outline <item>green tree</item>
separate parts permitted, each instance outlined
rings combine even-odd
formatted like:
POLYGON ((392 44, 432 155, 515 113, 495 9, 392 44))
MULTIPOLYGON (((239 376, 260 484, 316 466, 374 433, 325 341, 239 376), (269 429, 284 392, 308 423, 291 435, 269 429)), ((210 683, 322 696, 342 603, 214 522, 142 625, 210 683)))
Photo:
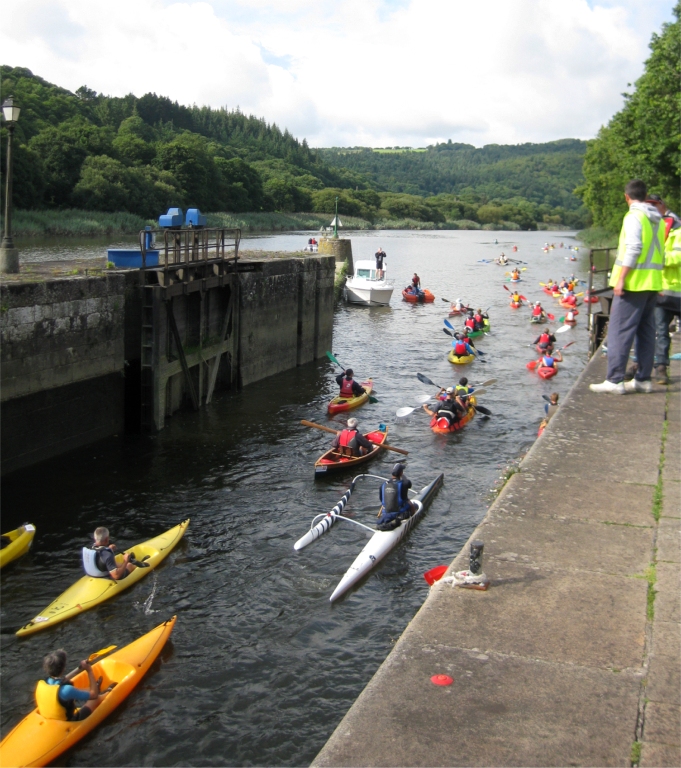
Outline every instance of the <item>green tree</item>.
POLYGON ((673 10, 676 21, 664 24, 660 35, 654 34, 650 43, 651 55, 646 61, 644 73, 636 83, 634 92, 625 96, 625 105, 599 133, 596 139, 589 143, 584 164, 585 183, 577 190, 592 213, 595 224, 614 232, 618 230, 627 207, 623 195, 623 187, 630 178, 643 178, 651 191, 660 194, 674 210, 680 209, 679 189, 681 181, 681 160, 679 154, 681 139, 679 116, 681 110, 681 3, 677 2, 673 10))

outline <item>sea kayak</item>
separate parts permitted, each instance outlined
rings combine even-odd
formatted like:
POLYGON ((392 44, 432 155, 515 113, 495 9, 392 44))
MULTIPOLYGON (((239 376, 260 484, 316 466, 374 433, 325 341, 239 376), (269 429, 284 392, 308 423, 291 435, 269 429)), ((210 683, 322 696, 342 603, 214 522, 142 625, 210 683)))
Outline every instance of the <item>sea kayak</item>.
POLYGON ((460 356, 455 354, 453 348, 449 353, 447 358, 449 362, 455 364, 460 365, 464 365, 472 362, 475 358, 474 354, 460 356))
MULTIPOLYGON (((61 754, 75 744, 96 727, 127 697, 142 679, 163 648, 174 626, 177 617, 173 617, 148 633, 93 665, 94 678, 103 677, 99 690, 105 690, 112 682, 116 684, 89 717, 81 721, 70 721, 44 718, 35 709, 11 730, 0 744, 0 763, 4 766, 44 766, 50 764, 61 754)), ((86 690, 89 686, 87 673, 83 671, 70 681, 75 687, 86 690)))
POLYGON ((405 289, 402 292, 403 299, 408 302, 413 303, 429 303, 434 301, 435 297, 428 289, 422 289, 418 295, 405 289))
POLYGON ((475 407, 477 401, 475 397, 471 396, 469 400, 469 405, 466 414, 458 421, 451 423, 444 417, 439 419, 435 416, 431 419, 430 425, 433 432, 440 434, 447 434, 458 431, 474 418, 476 412, 475 407))
POLYGON ((356 408, 365 403, 369 400, 369 396, 373 389, 373 379, 361 382, 361 386, 365 389, 365 392, 358 396, 349 398, 345 398, 338 396, 332 399, 328 406, 328 413, 331 415, 356 408))
MULTIPOLYGON (((45 629, 84 612, 117 595, 134 584, 147 575, 166 558, 181 540, 191 520, 188 519, 158 536, 129 548, 126 552, 134 552, 137 561, 145 560, 149 568, 137 568, 125 578, 117 581, 109 578, 99 578, 86 575, 82 577, 16 633, 20 636, 28 635, 45 629)), ((116 558, 118 563, 122 562, 123 553, 117 553, 116 558)))
POLYGON ((385 441, 387 437, 388 427, 382 424, 380 429, 364 435, 366 439, 375 444, 373 450, 362 456, 354 457, 341 455, 337 449, 332 448, 323 454, 315 463, 315 476, 328 474, 340 471, 348 470, 365 463, 375 458, 380 451, 380 447, 385 441))
POLYGON ((329 599, 332 603, 340 597, 359 581, 398 544, 419 521, 435 494, 442 484, 444 475, 440 474, 437 478, 424 488, 412 500, 417 504, 417 511, 409 518, 401 522, 398 527, 390 531, 376 531, 366 545, 346 572, 329 599))
POLYGON ((36 528, 31 523, 26 523, 18 528, 2 535, 2 542, 5 546, 0 551, 0 569, 28 552, 32 544, 36 528))
POLYGON ((470 329, 468 335, 471 338, 477 338, 490 331, 490 323, 489 319, 485 318, 483 322, 483 329, 475 331, 470 329))

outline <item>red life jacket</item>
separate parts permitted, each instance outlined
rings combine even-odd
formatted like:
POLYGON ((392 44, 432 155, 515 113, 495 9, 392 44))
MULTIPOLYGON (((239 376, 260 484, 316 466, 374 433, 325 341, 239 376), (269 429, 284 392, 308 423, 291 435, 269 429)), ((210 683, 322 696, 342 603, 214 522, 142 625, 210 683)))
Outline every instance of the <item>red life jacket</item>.
POLYGON ((353 390, 353 379, 348 379, 347 377, 343 379, 340 390, 340 396, 344 398, 349 398, 354 397, 353 390))
POLYGON ((475 322, 476 322, 482 325, 484 324, 484 319, 482 315, 478 314, 476 314, 474 318, 475 322))
POLYGON ((541 307, 536 307, 536 305, 533 309, 532 315, 535 316, 541 316, 542 312, 543 311, 541 307))
POLYGON ((454 351, 457 356, 464 356, 468 354, 468 351, 465 343, 461 341, 457 341, 455 346, 454 351))
POLYGON ((467 318, 465 322, 465 326, 470 329, 474 330, 475 326, 475 322, 474 318, 470 317, 468 318, 467 318))
POLYGON ((539 341, 539 343, 546 344, 550 343, 550 338, 549 334, 545 332, 541 334, 539 341))
POLYGON ((574 296, 570 296, 570 295, 566 297, 565 302, 573 306, 576 304, 576 297, 574 296))

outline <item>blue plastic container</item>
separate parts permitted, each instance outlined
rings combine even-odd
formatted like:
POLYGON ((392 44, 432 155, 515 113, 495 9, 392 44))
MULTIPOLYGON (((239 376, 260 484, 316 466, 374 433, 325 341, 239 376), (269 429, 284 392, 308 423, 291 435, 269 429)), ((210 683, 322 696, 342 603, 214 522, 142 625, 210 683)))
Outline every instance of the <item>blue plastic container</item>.
POLYGON ((169 208, 167 214, 161 215, 159 218, 159 226, 164 228, 173 227, 182 227, 184 220, 183 212, 181 208, 169 208))
MULTIPOLYGON (((142 268, 142 255, 140 249, 107 249, 107 260, 113 262, 116 267, 125 268, 142 268)), ((146 267, 158 266, 159 262, 159 250, 146 251, 146 267)))
POLYGON ((187 209, 185 224, 188 226, 197 227, 206 227, 206 216, 202 214, 198 208, 187 209))

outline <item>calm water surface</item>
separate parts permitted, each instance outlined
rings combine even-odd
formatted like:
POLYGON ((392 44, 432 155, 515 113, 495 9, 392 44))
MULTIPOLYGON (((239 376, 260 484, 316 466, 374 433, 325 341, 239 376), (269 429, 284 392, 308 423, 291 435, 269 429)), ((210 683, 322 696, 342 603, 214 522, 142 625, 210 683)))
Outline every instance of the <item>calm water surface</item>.
MULTIPOLYGON (((511 311, 503 284, 504 268, 478 263, 502 250, 529 263, 520 287, 528 298, 544 298, 537 282, 574 272, 585 277, 586 249, 575 264, 566 261, 567 249, 542 253, 543 241, 575 243, 566 233, 413 232, 352 234, 354 259, 370 257, 381 244, 387 253, 388 276, 397 282, 390 308, 338 307, 333 352, 360 377, 374 376, 379 403, 355 411, 364 429, 389 424, 389 441, 410 451, 406 471, 418 489, 444 470, 446 483, 420 524, 360 587, 332 606, 328 596, 367 539, 361 528, 340 524, 308 548, 295 554, 293 546, 315 514, 329 510, 346 490, 349 476, 315 482, 312 463, 329 444, 329 435, 300 426, 301 418, 327 423, 324 406, 336 392, 333 367, 325 358, 218 398, 202 412, 175 415, 160 435, 116 437, 3 480, 3 531, 29 520, 38 526, 33 552, 2 571, 1 695, 3 736, 33 706, 32 693, 44 653, 63 646, 73 662, 112 642, 122 646, 175 613, 179 618, 168 646, 137 690, 104 724, 61 759, 60 766, 306 765, 313 759, 427 596, 423 571, 451 560, 485 514, 491 492, 504 466, 531 446, 543 408, 542 394, 556 390, 564 395, 584 366, 588 341, 583 313, 576 328, 559 337, 563 343, 575 339, 555 380, 545 383, 526 371, 525 363, 533 357, 528 310, 511 311), (79 577, 79 552, 96 526, 107 524, 120 547, 157 535, 188 516, 192 521, 183 542, 159 569, 118 598, 53 629, 20 640, 12 633, 79 577), (466 374, 473 383, 494 377, 499 380, 480 401, 495 413, 489 420, 478 417, 455 436, 434 436, 422 411, 397 424, 394 413, 428 391, 414 376, 419 370, 443 386, 466 374), (441 331, 447 308, 441 296, 490 308, 493 334, 478 341, 486 360, 463 368, 446 362, 450 341, 441 331), (433 305, 413 306, 401 301, 400 291, 416 269, 437 298, 433 305)), ((364 481, 353 494, 348 512, 369 523, 377 510, 377 481, 364 481)), ((295 250, 307 241, 308 232, 252 239, 247 247, 295 250)), ((388 475, 395 456, 384 455, 371 465, 371 472, 388 475)))

